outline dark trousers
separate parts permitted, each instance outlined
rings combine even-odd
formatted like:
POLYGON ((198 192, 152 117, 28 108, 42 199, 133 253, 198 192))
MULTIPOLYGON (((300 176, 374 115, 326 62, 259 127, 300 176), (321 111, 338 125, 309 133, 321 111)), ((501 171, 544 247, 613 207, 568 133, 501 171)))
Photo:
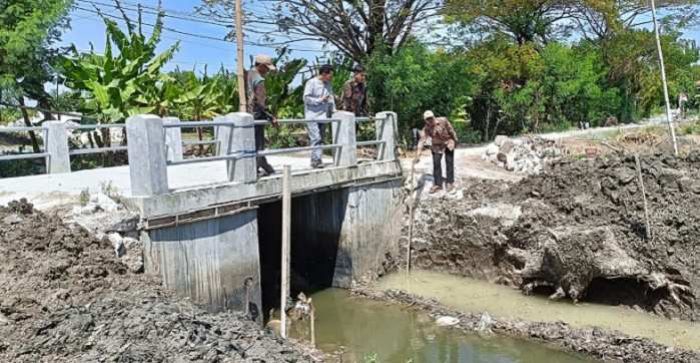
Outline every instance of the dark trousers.
POLYGON ((442 186, 445 181, 449 184, 454 183, 454 151, 446 148, 444 151, 446 166, 446 172, 447 176, 446 181, 442 175, 442 168, 441 166, 443 153, 432 152, 433 160, 433 170, 434 186, 442 186))
MULTIPOLYGON (((257 125, 254 127, 255 135, 255 141, 256 151, 265 150, 265 126, 261 125, 257 125)), ((261 168, 267 172, 271 172, 275 170, 272 167, 267 161, 266 157, 261 156, 256 158, 258 168, 261 168)))

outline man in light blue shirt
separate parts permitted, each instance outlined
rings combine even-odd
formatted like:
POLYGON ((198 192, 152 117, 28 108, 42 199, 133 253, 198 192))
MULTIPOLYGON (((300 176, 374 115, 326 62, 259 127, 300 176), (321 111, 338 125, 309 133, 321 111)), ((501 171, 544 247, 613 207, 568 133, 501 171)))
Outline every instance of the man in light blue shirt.
MULTIPOLYGON (((307 81, 305 85, 303 96, 306 119, 320 119, 331 118, 336 109, 333 93, 331 81, 333 77, 333 68, 329 65, 322 65, 319 70, 319 75, 307 81)), ((321 146, 325 124, 314 122, 307 123, 307 128, 310 141, 310 146, 321 146)), ((311 157, 311 166, 314 168, 323 168, 321 149, 313 149, 311 157)))

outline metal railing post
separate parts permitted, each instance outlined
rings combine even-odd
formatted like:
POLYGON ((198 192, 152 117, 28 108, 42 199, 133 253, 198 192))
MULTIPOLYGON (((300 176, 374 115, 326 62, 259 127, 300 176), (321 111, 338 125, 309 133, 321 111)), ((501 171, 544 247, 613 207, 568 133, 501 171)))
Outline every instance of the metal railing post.
POLYGON ((338 122, 333 122, 332 125, 333 143, 341 145, 342 146, 334 151, 334 161, 336 166, 352 166, 357 165, 357 143, 356 136, 355 115, 352 113, 344 111, 334 113, 333 118, 341 120, 338 122))
POLYGON ((249 183, 253 183, 257 181, 257 164, 255 156, 256 150, 254 123, 253 115, 246 113, 239 112, 229 114, 225 116, 226 121, 232 122, 232 126, 227 133, 225 127, 221 127, 219 131, 220 138, 223 151, 227 155, 239 153, 244 157, 240 158, 227 160, 227 168, 229 180, 234 182, 249 183))
POLYGON ((387 111, 377 113, 375 124, 376 125, 377 139, 383 141, 383 143, 379 145, 378 154, 378 159, 391 161, 396 160, 396 144, 397 116, 396 112, 387 111))
POLYGON ((67 129, 65 123, 58 121, 49 121, 44 123, 46 137, 44 140, 46 152, 49 154, 46 160, 46 165, 47 173, 51 174, 62 173, 69 173, 71 170, 67 129))
MULTIPOLYGON (((179 161, 183 160, 183 149, 181 127, 175 127, 173 128, 165 128, 165 142, 167 150, 167 161, 170 162, 175 161, 179 161)), ((162 120, 164 124, 175 124, 180 122, 179 118, 175 117, 166 117, 162 120)))
POLYGON ((126 125, 129 167, 131 186, 131 192, 133 196, 152 196, 168 193, 168 182, 166 153, 163 123, 162 119, 153 115, 138 115, 127 118, 126 125))

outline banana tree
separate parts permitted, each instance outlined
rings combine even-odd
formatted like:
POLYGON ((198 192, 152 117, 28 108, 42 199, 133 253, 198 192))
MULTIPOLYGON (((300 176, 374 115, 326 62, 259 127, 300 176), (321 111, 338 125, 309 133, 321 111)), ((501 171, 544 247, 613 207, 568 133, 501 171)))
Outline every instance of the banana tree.
POLYGON ((173 45, 160 54, 156 54, 156 48, 159 44, 163 25, 163 14, 159 13, 152 34, 148 38, 141 32, 140 15, 138 27, 134 26, 129 18, 123 17, 127 25, 127 32, 122 31, 115 21, 103 17, 106 28, 105 54, 99 54, 92 48, 87 52, 79 52, 74 44, 71 49, 71 55, 62 58, 61 67, 68 87, 83 91, 87 99, 83 111, 94 116, 101 122, 121 123, 129 116, 142 113, 162 113, 165 106, 162 97, 172 95, 172 90, 164 86, 166 80, 161 75, 161 69, 171 59, 178 48, 179 42, 173 45), (114 53, 113 46, 118 51, 114 53))

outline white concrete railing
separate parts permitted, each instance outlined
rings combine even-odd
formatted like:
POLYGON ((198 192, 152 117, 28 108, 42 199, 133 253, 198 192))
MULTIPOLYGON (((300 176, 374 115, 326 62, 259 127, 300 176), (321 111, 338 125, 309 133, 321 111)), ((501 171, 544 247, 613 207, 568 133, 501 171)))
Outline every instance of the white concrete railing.
POLYGON ((309 122, 330 123, 332 127, 333 143, 328 145, 276 149, 256 151, 254 126, 269 125, 268 121, 254 121, 252 115, 245 113, 234 113, 218 117, 213 121, 189 121, 181 122, 173 118, 162 119, 151 115, 140 115, 129 118, 126 123, 132 196, 150 196, 164 194, 169 192, 167 170, 168 165, 174 165, 221 160, 226 160, 229 182, 254 183, 257 179, 257 166, 256 157, 322 149, 334 149, 334 165, 342 167, 349 167, 357 165, 357 147, 374 145, 378 147, 377 159, 383 161, 396 159, 395 149, 396 143, 395 135, 397 118, 395 112, 381 112, 373 118, 356 118, 354 114, 340 111, 334 114, 333 118, 316 120, 298 119, 287 119, 279 120, 280 124, 311 123, 309 122), (182 152, 183 145, 181 131, 182 127, 213 127, 217 129, 215 141, 200 142, 218 145, 216 156, 199 158, 183 159, 182 152), (356 122, 375 121, 377 140, 357 142, 356 137, 356 122))
POLYGON ((6 127, 0 128, 0 133, 41 132, 44 145, 43 152, 33 153, 0 155, 0 161, 8 161, 26 159, 45 159, 47 173, 52 174, 71 172, 71 167, 70 160, 71 156, 100 153, 128 150, 126 146, 107 147, 70 150, 69 146, 70 130, 93 130, 107 128, 125 128, 125 124, 104 124, 82 125, 72 125, 59 121, 46 121, 39 127, 6 127))

